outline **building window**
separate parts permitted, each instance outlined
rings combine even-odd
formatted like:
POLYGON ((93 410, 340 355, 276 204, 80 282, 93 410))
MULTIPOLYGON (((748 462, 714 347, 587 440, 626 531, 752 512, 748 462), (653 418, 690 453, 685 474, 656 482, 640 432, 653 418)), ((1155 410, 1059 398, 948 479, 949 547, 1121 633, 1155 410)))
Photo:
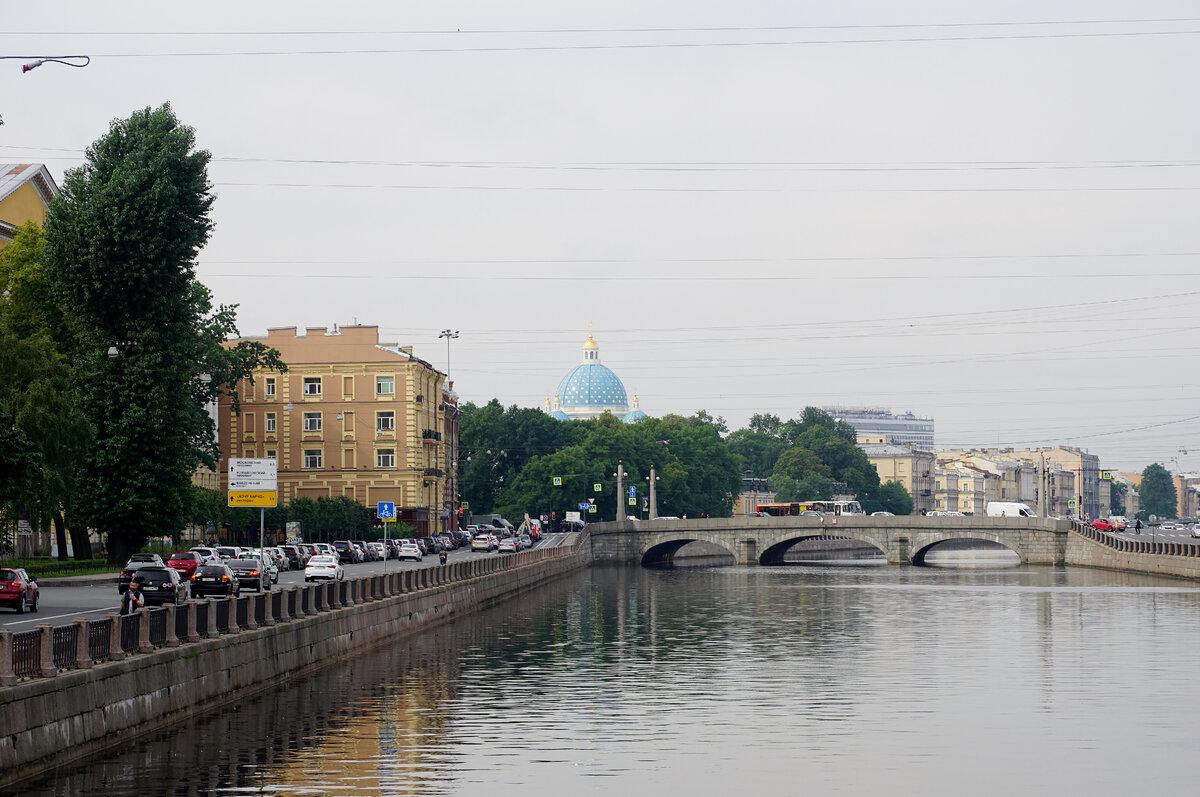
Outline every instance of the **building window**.
POLYGON ((395 454, 394 449, 377 449, 377 468, 391 468, 395 467, 395 454))
POLYGON ((305 449, 303 457, 303 467, 307 469, 316 469, 322 467, 322 451, 319 449, 305 449))
POLYGON ((276 413, 271 412, 269 413, 265 413, 265 433, 276 433, 276 413))
POLYGON ((265 395, 267 398, 276 396, 276 379, 273 377, 267 377, 265 380, 265 395))
POLYGON ((395 382, 393 376, 376 376, 376 392, 377 396, 392 396, 395 392, 395 382))
POLYGON ((303 392, 304 396, 320 396, 322 393, 322 381, 320 377, 305 377, 303 381, 303 392))
POLYGON ((394 431, 395 427, 395 423, 394 412, 376 412, 377 426, 377 432, 381 433, 394 431))
POLYGON ((277 459, 277 451, 274 449, 266 449, 265 453, 265 457, 269 459, 277 459))
POLYGON ((304 413, 303 418, 303 430, 306 432, 317 432, 321 431, 322 425, 322 417, 321 413, 304 413))

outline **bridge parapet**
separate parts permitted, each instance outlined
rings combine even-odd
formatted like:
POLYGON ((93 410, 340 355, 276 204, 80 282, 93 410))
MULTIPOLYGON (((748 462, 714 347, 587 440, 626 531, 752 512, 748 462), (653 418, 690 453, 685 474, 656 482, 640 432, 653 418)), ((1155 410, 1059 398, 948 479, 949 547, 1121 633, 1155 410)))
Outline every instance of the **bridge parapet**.
POLYGON ((1064 564, 1070 525, 1069 521, 1039 518, 937 517, 909 516, 883 517, 857 516, 828 517, 753 517, 609 522, 589 525, 593 556, 598 561, 621 562, 641 562, 650 551, 677 549, 691 540, 711 542, 727 549, 739 564, 757 564, 794 543, 817 536, 837 536, 864 542, 877 548, 892 564, 910 564, 920 559, 929 547, 950 540, 980 540, 993 542, 1013 550, 1025 564, 1064 564))

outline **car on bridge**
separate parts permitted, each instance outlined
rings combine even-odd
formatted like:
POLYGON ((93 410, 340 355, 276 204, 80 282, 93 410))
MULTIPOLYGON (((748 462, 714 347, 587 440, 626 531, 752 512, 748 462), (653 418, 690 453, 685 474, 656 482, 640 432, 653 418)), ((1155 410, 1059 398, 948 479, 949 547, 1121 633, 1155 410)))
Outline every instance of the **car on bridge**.
POLYGON ((1109 518, 1098 518, 1092 522, 1091 525, 1096 531, 1115 532, 1118 530, 1116 525, 1109 518))

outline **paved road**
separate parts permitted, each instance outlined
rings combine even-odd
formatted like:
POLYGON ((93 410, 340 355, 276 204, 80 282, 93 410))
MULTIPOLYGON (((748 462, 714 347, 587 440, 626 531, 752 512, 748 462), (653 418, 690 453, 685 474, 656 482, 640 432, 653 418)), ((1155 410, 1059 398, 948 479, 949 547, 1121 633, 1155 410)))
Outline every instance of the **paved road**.
MULTIPOLYGON (((32 630, 37 624, 66 625, 76 618, 101 619, 107 614, 118 612, 120 607, 120 596, 117 589, 115 575, 71 579, 76 583, 94 578, 94 583, 75 586, 55 585, 55 579, 39 579, 40 603, 38 612, 18 615, 11 609, 0 609, 0 628, 12 631, 32 630)), ((426 556, 422 562, 395 561, 364 563, 345 567, 346 577, 371 575, 403 569, 439 566, 438 556, 426 556)), ((500 555, 496 553, 475 552, 462 548, 449 553, 448 562, 454 562, 500 555)), ((304 581, 302 570, 281 572, 279 585, 302 585, 304 581)), ((537 547, 549 547, 557 544, 567 535, 546 535, 537 547)))

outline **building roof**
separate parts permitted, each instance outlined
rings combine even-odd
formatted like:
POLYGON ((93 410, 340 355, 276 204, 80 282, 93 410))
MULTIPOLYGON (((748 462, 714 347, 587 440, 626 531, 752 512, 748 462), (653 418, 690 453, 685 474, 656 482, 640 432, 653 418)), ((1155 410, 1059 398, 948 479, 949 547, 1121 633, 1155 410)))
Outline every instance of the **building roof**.
POLYGON ((32 183, 46 205, 58 192, 58 188, 45 166, 41 164, 0 164, 0 202, 27 183, 32 183))
POLYGON ((906 456, 912 456, 915 452, 909 448, 892 444, 862 444, 858 446, 869 457, 906 456))

